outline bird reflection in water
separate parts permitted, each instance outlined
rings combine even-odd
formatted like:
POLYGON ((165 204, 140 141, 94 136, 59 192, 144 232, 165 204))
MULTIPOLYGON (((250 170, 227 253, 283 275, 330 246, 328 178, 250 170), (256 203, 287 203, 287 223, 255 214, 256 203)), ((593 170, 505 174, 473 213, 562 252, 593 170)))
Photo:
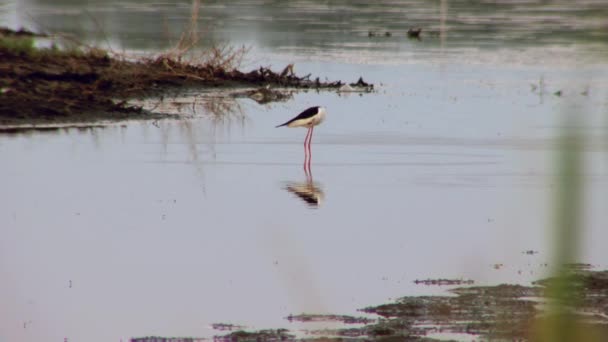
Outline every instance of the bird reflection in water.
POLYGON ((312 156, 310 146, 305 144, 305 157, 303 167, 306 176, 306 180, 302 182, 297 182, 295 181, 286 183, 284 189, 293 194, 298 198, 305 202, 311 209, 315 209, 319 207, 324 199, 324 193, 320 184, 314 182, 311 170, 311 158, 312 156))

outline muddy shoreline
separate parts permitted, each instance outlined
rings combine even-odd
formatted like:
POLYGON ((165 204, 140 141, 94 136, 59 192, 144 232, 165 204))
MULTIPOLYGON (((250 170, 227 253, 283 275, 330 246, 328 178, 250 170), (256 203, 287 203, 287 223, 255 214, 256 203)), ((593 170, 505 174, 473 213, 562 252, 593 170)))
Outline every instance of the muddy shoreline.
POLYGON ((274 71, 264 66, 245 73, 237 69, 237 60, 243 57, 247 50, 227 47, 214 47, 198 60, 186 59, 183 55, 170 52, 147 58, 133 58, 92 47, 80 46, 67 49, 57 47, 54 42, 50 47, 42 48, 36 47, 36 39, 42 39, 48 36, 22 29, 18 31, 0 27, 0 129, 16 129, 23 126, 40 126, 91 123, 102 121, 118 121, 128 119, 155 119, 167 117, 166 113, 154 112, 130 103, 132 99, 142 99, 185 88, 243 90, 237 95, 249 97, 259 103, 286 100, 285 89, 337 90, 344 87, 370 92, 374 87, 361 79, 348 85, 342 81, 323 81, 311 75, 297 76, 291 63, 281 71, 274 71))

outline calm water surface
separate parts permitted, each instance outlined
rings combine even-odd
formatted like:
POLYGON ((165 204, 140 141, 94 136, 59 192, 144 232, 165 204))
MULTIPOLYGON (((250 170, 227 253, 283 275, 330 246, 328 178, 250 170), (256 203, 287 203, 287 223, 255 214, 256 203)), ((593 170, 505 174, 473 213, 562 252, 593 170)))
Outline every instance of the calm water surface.
MULTIPOLYGON (((0 341, 121 341, 133 336, 213 336, 212 322, 236 323, 253 328, 307 328, 283 319, 292 312, 357 314, 356 309, 406 295, 443 293, 443 289, 414 285, 415 278, 471 278, 478 284, 527 283, 546 274, 551 254, 551 225, 557 136, 568 125, 585 134, 585 201, 582 261, 606 268, 608 162, 606 150, 607 74, 602 27, 578 18, 607 10, 591 1, 572 15, 568 2, 543 7, 523 2, 491 8, 472 8, 463 1, 446 8, 413 1, 366 6, 339 4, 329 6, 301 1, 281 8, 244 1, 229 5, 213 2, 203 6, 201 25, 211 22, 213 38, 248 44, 253 48, 246 64, 282 66, 295 61, 297 72, 353 81, 361 75, 379 86, 373 94, 298 93, 292 101, 264 106, 249 100, 221 100, 229 114, 220 119, 199 106, 191 119, 132 123, 106 127, 0 135, 0 217, 2 237, 0 246, 0 341), (303 109, 320 103, 329 109, 328 119, 314 131, 311 172, 316 195, 322 194, 319 207, 310 205, 288 188, 307 186, 303 148, 304 130, 273 128, 303 109), (410 23, 448 34, 416 41, 403 37, 410 23), (392 37, 366 37, 369 30, 393 32, 392 37), (585 36, 580 27, 597 32, 585 36)), ((4 22, 50 27, 96 41, 99 31, 86 13, 97 17, 111 46, 135 52, 153 52, 168 45, 161 37, 163 19, 175 33, 189 14, 189 4, 90 3, 85 5, 39 1, 9 2, 0 8, 4 22)), ((190 92, 178 100, 212 101, 190 92)))

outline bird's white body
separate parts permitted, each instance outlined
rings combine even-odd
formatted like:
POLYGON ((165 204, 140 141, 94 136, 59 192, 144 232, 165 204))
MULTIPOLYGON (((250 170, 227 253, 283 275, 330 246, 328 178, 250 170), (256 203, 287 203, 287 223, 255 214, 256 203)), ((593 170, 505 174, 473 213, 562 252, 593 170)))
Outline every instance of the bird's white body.
POLYGON ((287 126, 291 128, 296 127, 304 127, 309 128, 318 125, 324 121, 326 114, 326 109, 323 107, 318 107, 317 113, 309 117, 298 119, 288 123, 287 126))

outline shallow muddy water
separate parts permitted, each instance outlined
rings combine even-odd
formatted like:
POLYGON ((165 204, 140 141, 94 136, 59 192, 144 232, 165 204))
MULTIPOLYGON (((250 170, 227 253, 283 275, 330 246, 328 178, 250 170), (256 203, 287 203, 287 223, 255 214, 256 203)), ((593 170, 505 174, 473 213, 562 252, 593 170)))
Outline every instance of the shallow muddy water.
MULTIPOLYGON (((471 279, 477 284, 526 283, 547 275, 551 258, 551 225, 555 186, 557 138, 566 125, 585 134, 585 202, 581 261, 606 269, 606 206, 608 194, 606 45, 599 42, 605 31, 584 35, 580 30, 594 30, 594 20, 577 20, 588 12, 572 14, 567 2, 540 8, 522 1, 497 11, 453 5, 444 8, 414 1, 373 6, 339 5, 329 6, 303 1, 284 7, 267 7, 244 1, 229 6, 204 4, 201 25, 211 25, 213 37, 253 47, 244 68, 268 65, 278 69, 294 61, 297 73, 354 81, 360 76, 378 87, 372 94, 297 93, 291 101, 262 106, 248 99, 221 99, 224 116, 218 117, 201 106, 184 120, 127 123, 94 128, 49 130, 0 135, 0 223, 0 308, 0 341, 119 341, 135 336, 214 336, 213 323, 232 323, 252 328, 309 327, 308 323, 290 323, 285 317, 303 312, 359 315, 358 309, 408 295, 444 293, 445 288, 413 283, 427 278, 471 279), (274 127, 312 104, 328 108, 328 119, 314 131, 310 182, 303 168, 305 130, 274 127), (432 32, 420 41, 404 37, 410 22, 432 32), (304 189, 320 200, 317 206, 306 201, 293 189, 304 189), (391 37, 368 37, 368 30, 393 32, 391 37), (444 30, 444 38, 432 34, 444 30)), ((74 33, 95 41, 100 33, 86 13, 95 15, 112 47, 148 54, 166 46, 162 37, 164 19, 175 32, 189 15, 189 4, 105 5, 62 5, 41 1, 16 1, 0 7, 0 17, 14 25, 33 24, 74 33)), ((214 101, 192 91, 164 102, 214 101)), ((591 2, 578 9, 603 14, 607 9, 591 2)))

